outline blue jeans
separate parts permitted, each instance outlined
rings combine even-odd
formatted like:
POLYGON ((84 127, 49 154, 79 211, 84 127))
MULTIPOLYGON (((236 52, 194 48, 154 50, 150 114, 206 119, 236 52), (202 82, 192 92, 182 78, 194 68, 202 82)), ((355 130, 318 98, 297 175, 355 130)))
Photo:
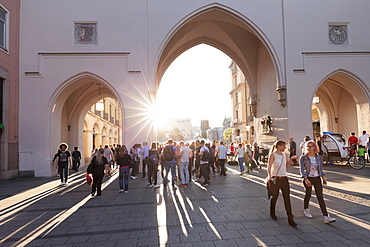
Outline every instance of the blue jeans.
POLYGON ((188 166, 189 168, 189 163, 188 161, 186 162, 180 162, 180 171, 182 180, 182 184, 188 184, 189 180, 189 171, 188 166))
POLYGON ((240 172, 244 172, 244 165, 243 167, 244 161, 244 157, 242 157, 238 158, 239 165, 240 171, 240 172))
POLYGON ((123 178, 125 181, 125 191, 128 191, 128 184, 130 172, 130 168, 128 167, 126 168, 120 168, 119 173, 119 185, 120 189, 123 189, 123 178))
POLYGON ((176 161, 172 160, 174 161, 165 161, 165 169, 166 173, 164 179, 164 186, 166 189, 168 182, 168 177, 169 171, 171 168, 171 176, 172 186, 174 186, 175 182, 176 163, 176 161))

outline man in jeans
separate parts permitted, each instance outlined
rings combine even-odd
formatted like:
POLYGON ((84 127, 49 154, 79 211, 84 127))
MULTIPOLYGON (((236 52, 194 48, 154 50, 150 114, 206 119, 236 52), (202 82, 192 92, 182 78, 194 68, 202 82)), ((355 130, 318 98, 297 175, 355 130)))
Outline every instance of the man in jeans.
POLYGON ((218 160, 219 161, 219 165, 221 168, 220 172, 220 176, 226 176, 225 163, 227 156, 227 151, 226 147, 225 147, 223 142, 221 141, 219 146, 216 148, 216 152, 215 156, 218 160))
POLYGON ((164 189, 167 189, 168 181, 168 177, 170 169, 171 169, 171 177, 172 185, 173 189, 176 189, 175 184, 176 163, 176 153, 177 149, 173 145, 172 146, 173 142, 172 139, 168 140, 168 145, 166 146, 165 147, 163 151, 164 161, 165 169, 166 173, 163 181, 164 185, 164 189), (171 159, 166 158, 166 153, 171 153, 169 149, 172 149, 172 155, 171 159))
POLYGON ((209 149, 205 146, 205 142, 203 139, 200 143, 200 165, 201 177, 202 175, 204 177, 204 181, 202 185, 204 186, 208 186, 209 184, 209 173, 210 175, 209 161, 204 159, 203 155, 206 155, 203 153, 208 152, 210 156, 210 152, 209 149))
POLYGON ((190 152, 190 148, 184 145, 184 142, 180 142, 180 172, 182 180, 182 185, 181 183, 180 187, 184 187, 188 185, 189 177, 189 170, 188 168, 189 164, 190 152))
POLYGON ((143 142, 143 146, 141 150, 143 159, 142 160, 143 165, 142 172, 142 179, 144 180, 146 176, 146 167, 148 167, 148 173, 149 171, 149 162, 150 164, 149 155, 149 150, 150 148, 148 144, 147 146, 147 142, 143 142))

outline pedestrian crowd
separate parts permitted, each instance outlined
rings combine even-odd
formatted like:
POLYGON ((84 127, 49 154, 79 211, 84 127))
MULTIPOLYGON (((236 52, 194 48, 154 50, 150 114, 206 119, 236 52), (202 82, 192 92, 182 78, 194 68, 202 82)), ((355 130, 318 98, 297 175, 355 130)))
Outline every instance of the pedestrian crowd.
MULTIPOLYGON (((159 172, 163 181, 163 187, 166 191, 169 186, 177 190, 177 181, 181 181, 180 187, 187 187, 191 181, 207 187, 211 182, 211 175, 225 177, 227 173, 226 162, 236 162, 239 167, 240 175, 251 172, 255 169, 262 168, 260 163, 261 149, 255 141, 252 145, 238 143, 235 147, 233 142, 228 149, 221 140, 207 143, 203 140, 197 140, 191 143, 182 142, 177 143, 171 139, 164 145, 154 142, 149 146, 147 142, 135 144, 129 149, 124 145, 117 145, 101 147, 93 150, 87 174, 92 179, 91 197, 100 197, 102 182, 104 175, 111 176, 111 169, 119 169, 118 192, 128 193, 130 178, 134 180, 141 174, 141 180, 147 180, 147 188, 159 188, 158 179, 159 172)), ((309 208, 309 203, 313 187, 326 223, 331 223, 337 220, 330 216, 326 209, 323 192, 323 186, 327 185, 323 164, 321 145, 321 140, 318 136, 315 141, 306 136, 300 146, 302 153, 301 157, 297 157, 297 145, 293 139, 289 138, 289 154, 285 153, 286 142, 281 140, 276 141, 269 153, 267 163, 267 176, 266 181, 270 203, 270 217, 277 221, 276 204, 281 189, 288 221, 291 226, 297 226, 292 210, 290 200, 290 186, 287 174, 287 168, 292 165, 299 165, 300 172, 305 193, 303 207, 303 214, 308 218, 313 218, 309 208)), ((73 169, 77 171, 80 166, 81 154, 76 146, 71 154, 68 150, 68 144, 62 143, 54 157, 53 161, 56 165, 61 181, 61 186, 68 186, 68 170, 73 169)), ((364 130, 363 135, 357 138, 353 132, 348 140, 349 145, 354 147, 357 151, 359 156, 365 158, 365 152, 370 156, 370 139, 364 130)))

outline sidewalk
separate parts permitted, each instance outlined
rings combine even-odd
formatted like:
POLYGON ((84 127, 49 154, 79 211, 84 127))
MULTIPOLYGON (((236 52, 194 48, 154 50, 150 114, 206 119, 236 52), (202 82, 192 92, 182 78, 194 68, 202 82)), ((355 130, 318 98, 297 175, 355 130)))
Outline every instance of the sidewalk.
POLYGON ((264 164, 261 170, 241 176, 237 166, 228 166, 227 176, 211 176, 211 185, 204 187, 197 183, 191 183, 188 187, 175 189, 149 188, 145 179, 130 180, 129 194, 118 193, 118 179, 115 173, 111 179, 106 178, 101 198, 89 198, 90 187, 86 185, 84 172, 72 173, 69 187, 59 187, 58 177, 19 179, 0 183, 0 246, 182 246, 299 246, 370 246, 370 191, 369 184, 370 166, 358 171, 343 166, 325 167, 329 184, 325 189, 324 194, 328 210, 338 221, 332 224, 324 224, 316 198, 312 196, 310 206, 314 219, 308 219, 303 216, 303 189, 297 166, 288 169, 291 186, 291 198, 293 210, 298 227, 292 227, 288 225, 281 195, 278 201, 277 208, 278 221, 269 218, 269 203, 263 181, 266 176, 266 170, 264 164))

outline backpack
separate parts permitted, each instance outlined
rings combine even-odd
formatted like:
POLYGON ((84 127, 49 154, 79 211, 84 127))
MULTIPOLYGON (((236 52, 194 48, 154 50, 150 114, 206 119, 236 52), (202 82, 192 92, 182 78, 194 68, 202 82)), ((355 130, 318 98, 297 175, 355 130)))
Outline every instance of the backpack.
POLYGON ((175 159, 175 154, 172 148, 173 147, 169 145, 165 147, 163 151, 163 154, 165 161, 173 161, 171 160, 175 159))
POLYGON ((201 158, 201 161, 207 161, 207 162, 211 159, 211 155, 210 152, 205 149, 203 150, 203 154, 201 158))
POLYGON ((149 156, 149 161, 150 159, 151 164, 156 165, 160 162, 159 161, 158 158, 157 153, 153 152, 153 154, 149 156))

